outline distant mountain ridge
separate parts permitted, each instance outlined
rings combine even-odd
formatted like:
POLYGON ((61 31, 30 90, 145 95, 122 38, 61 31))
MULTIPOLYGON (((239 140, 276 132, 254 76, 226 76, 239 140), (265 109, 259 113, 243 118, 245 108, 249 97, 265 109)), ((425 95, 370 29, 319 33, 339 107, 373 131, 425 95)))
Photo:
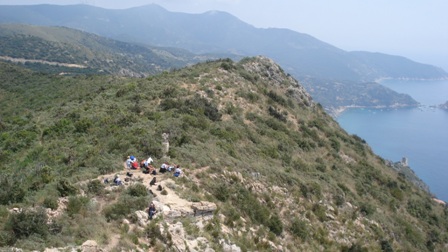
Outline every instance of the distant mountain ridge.
POLYGON ((0 24, 0 59, 13 62, 20 62, 32 69, 45 72, 91 73, 102 74, 111 74, 123 76, 143 77, 173 68, 178 68, 201 61, 218 57, 196 55, 183 49, 143 46, 111 39, 65 27, 50 27, 13 24, 0 24))
MULTIPOLYGON (((424 64, 414 62, 406 58, 377 53, 361 52, 347 52, 313 37, 309 35, 286 29, 271 28, 265 29, 255 27, 246 23, 227 13, 218 11, 211 11, 200 14, 191 14, 171 12, 155 4, 121 10, 111 10, 85 5, 60 6, 54 5, 8 6, 0 6, 0 23, 26 23, 47 26, 64 26, 82 30, 118 40, 148 45, 180 48, 188 50, 194 53, 223 53, 227 55, 231 54, 235 57, 261 55, 271 58, 277 62, 297 79, 320 80, 305 86, 314 97, 313 90, 324 90, 329 87, 319 87, 319 83, 325 82, 331 85, 345 85, 347 89, 357 90, 353 93, 365 93, 367 83, 383 78, 439 79, 448 78, 448 74, 440 68, 424 64)), ((325 103, 331 96, 343 97, 347 102, 341 106, 351 106, 353 100, 360 100, 364 97, 345 97, 345 94, 332 90, 323 93, 326 99, 315 99, 326 107, 335 107, 337 104, 325 103)), ((383 89, 378 89, 379 96, 384 97, 383 89)))
POLYGON ((265 55, 280 63, 283 67, 296 76, 309 76, 336 79, 372 80, 383 77, 438 78, 443 78, 448 76, 442 69, 418 63, 402 58, 400 63, 410 65, 404 69, 386 62, 397 62, 397 57, 388 55, 363 52, 347 52, 306 34, 301 33, 286 29, 270 28, 266 29, 256 28, 227 13, 218 11, 211 11, 200 14, 190 14, 171 12, 155 4, 150 5, 122 10, 111 10, 85 5, 60 6, 52 5, 17 6, 2 6, 0 13, 0 22, 28 23, 37 25, 52 26, 65 26, 95 33, 99 35, 131 42, 135 42, 159 46, 169 46, 183 48, 196 53, 223 52, 245 55, 265 55), (421 68, 418 74, 410 75, 409 69, 421 68))

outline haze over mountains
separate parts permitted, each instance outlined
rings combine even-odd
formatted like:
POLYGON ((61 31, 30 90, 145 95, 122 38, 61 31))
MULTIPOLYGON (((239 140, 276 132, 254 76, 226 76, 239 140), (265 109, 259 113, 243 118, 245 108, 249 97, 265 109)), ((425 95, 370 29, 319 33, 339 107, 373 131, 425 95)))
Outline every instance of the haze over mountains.
MULTIPOLYGON (((0 10, 0 23, 24 23, 47 26, 64 26, 82 30, 118 40, 154 46, 173 47, 185 49, 195 53, 230 53, 235 57, 242 56, 265 55, 275 60, 289 73, 299 80, 308 80, 303 83, 315 99, 327 107, 346 106, 378 106, 373 101, 385 96, 384 88, 375 89, 379 97, 361 97, 357 95, 352 96, 339 92, 336 88, 315 94, 312 90, 327 90, 328 86, 320 86, 320 83, 328 83, 332 86, 341 84, 354 91, 355 94, 363 94, 372 86, 369 82, 382 78, 405 78, 430 79, 447 78, 448 74, 440 68, 414 62, 403 57, 367 52, 348 52, 321 41, 309 35, 290 30, 273 28, 265 29, 256 28, 225 12, 212 11, 201 14, 190 14, 169 12, 156 4, 122 10, 111 10, 84 5, 61 6, 51 5, 19 6, 2 6, 0 10), (339 97, 340 104, 327 103, 329 96, 339 97), (363 101, 360 103, 352 103, 355 101, 363 101)), ((397 98, 384 104, 396 104, 397 98)))
POLYGON ((93 251, 431 251, 443 251, 448 245, 448 209, 442 201, 433 198, 426 187, 404 163, 391 163, 376 155, 362 138, 349 134, 313 100, 301 83, 305 83, 325 104, 375 106, 413 105, 417 102, 408 96, 398 94, 371 80, 381 77, 443 78, 446 74, 435 67, 419 64, 400 57, 361 52, 349 53, 306 35, 282 29, 257 29, 219 11, 196 15, 170 13, 157 6, 112 11, 86 6, 43 6, 0 8, 1 23, 0 28, 0 56, 5 61, 25 63, 0 62, 0 212, 0 249, 32 251, 85 251, 85 243, 93 251), (183 176, 173 177, 171 172, 151 174, 122 168, 127 155, 145 158, 152 156, 156 168, 164 162, 181 165, 183 176), (282 68, 272 60, 261 56, 232 61, 248 53, 270 53, 284 62, 282 68), (148 202, 155 202, 158 210, 156 217, 148 221, 147 210, 148 202), (121 185, 114 180, 118 175, 123 179, 121 185), (288 59, 301 65, 288 65, 288 59), (157 177, 155 186, 148 182, 157 177), (289 73, 299 76, 300 83, 289 73), (209 61, 215 57, 229 58, 209 61))

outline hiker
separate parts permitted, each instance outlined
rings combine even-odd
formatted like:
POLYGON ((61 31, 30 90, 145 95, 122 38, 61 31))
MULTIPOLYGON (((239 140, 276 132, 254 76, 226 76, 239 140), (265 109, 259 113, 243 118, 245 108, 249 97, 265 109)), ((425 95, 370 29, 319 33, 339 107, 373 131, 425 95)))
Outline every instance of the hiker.
POLYGON ((117 175, 116 175, 113 181, 115 185, 120 186, 118 185, 122 185, 122 183, 120 177, 117 175))
POLYGON ((139 164, 138 163, 137 158, 133 157, 135 156, 130 156, 131 164, 131 169, 137 169, 139 168, 139 164))
POLYGON ((165 173, 166 172, 168 168, 168 165, 165 161, 161 166, 159 170, 160 173, 165 173))
POLYGON ((153 202, 152 201, 148 208, 148 211, 149 219, 152 220, 154 215, 155 215, 157 211, 155 206, 153 202))
POLYGON ((153 158, 152 160, 151 156, 149 156, 148 159, 147 158, 144 162, 145 167, 148 167, 149 164, 150 166, 153 162, 153 158))
POLYGON ((170 172, 174 171, 175 167, 175 165, 169 165, 169 167, 167 169, 168 172, 170 172))
POLYGON ((152 165, 148 165, 143 172, 143 173, 148 174, 156 175, 157 173, 156 174, 156 170, 152 165))
POLYGON ((157 177, 153 177, 149 184, 150 186, 155 185, 157 181, 156 178, 157 177))
POLYGON ((182 173, 182 172, 179 165, 177 165, 173 175, 176 177, 179 177, 182 173))
POLYGON ((132 161, 130 157, 131 156, 127 156, 126 165, 127 169, 131 169, 131 165, 132 161))
POLYGON ((149 168, 147 167, 153 163, 153 159, 151 157, 147 158, 149 159, 143 160, 142 161, 140 164, 140 168, 149 168))

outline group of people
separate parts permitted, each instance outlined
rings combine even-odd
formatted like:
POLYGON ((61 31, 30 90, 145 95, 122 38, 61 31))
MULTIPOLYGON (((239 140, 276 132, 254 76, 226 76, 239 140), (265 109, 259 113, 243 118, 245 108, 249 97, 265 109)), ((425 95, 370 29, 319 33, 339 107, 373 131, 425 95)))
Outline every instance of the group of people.
MULTIPOLYGON (((155 175, 157 174, 157 172, 153 165, 154 160, 153 160, 150 155, 147 159, 143 160, 139 163, 136 157, 131 155, 127 157, 126 164, 127 169, 142 169, 143 173, 155 175)), ((181 168, 180 170, 180 165, 170 165, 169 163, 165 162, 160 166, 159 172, 162 173, 169 172, 173 172, 173 176, 177 177, 181 176, 182 172, 181 168)))
MULTIPOLYGON (((150 156, 146 159, 139 162, 136 157, 131 155, 127 157, 126 164, 126 169, 133 170, 142 169, 143 173, 155 175, 157 174, 157 172, 153 165, 154 160, 150 156)), ((173 177, 177 177, 181 176, 182 172, 180 165, 171 165, 167 162, 163 162, 159 169, 159 173, 173 172, 173 177)), ((151 202, 148 207, 148 215, 149 219, 153 219, 153 217, 157 212, 156 208, 153 202, 151 202)), ((114 180, 115 184, 121 185, 121 180, 117 175, 114 180)), ((155 176, 153 180, 155 184, 155 176)))

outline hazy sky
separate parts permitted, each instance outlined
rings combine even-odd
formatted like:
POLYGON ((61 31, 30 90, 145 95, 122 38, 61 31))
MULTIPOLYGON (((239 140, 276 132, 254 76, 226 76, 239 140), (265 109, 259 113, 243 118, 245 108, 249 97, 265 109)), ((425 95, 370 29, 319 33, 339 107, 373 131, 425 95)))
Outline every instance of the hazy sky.
POLYGON ((178 12, 199 13, 211 10, 219 10, 229 12, 243 21, 260 28, 274 27, 281 28, 288 28, 300 32, 306 33, 326 42, 348 51, 355 50, 361 50, 399 55, 424 63, 432 64, 442 67, 448 71, 448 0, 45 0, 0 0, 0 5, 7 4, 35 4, 48 3, 61 5, 66 4, 87 4, 107 8, 128 8, 152 3, 156 3, 169 10, 178 12))

